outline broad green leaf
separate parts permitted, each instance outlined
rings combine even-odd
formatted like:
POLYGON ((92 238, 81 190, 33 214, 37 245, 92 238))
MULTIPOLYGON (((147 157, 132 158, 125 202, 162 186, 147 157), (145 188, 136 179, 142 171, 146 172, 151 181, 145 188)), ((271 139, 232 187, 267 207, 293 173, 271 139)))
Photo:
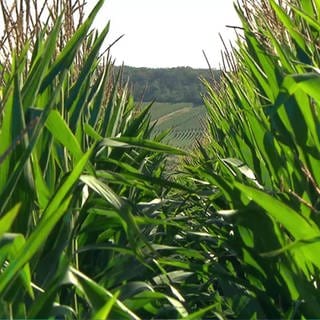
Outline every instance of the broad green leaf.
POLYGON ((146 107, 145 107, 141 113, 134 119, 128 125, 123 135, 124 136, 131 137, 136 135, 140 128, 142 123, 147 116, 150 111, 151 107, 152 107, 152 103, 151 103, 146 107))
POLYGON ((183 319, 188 320, 192 320, 203 319, 207 312, 212 310, 213 309, 219 309, 220 307, 221 306, 217 303, 215 304, 214 304, 204 308, 202 308, 183 318, 183 319))
POLYGON ((77 139, 76 138, 70 129, 68 125, 61 115, 57 110, 52 110, 50 113, 46 122, 46 126, 53 136, 56 139, 63 145, 65 146, 70 153, 74 156, 77 162, 83 155, 83 153, 77 139))
POLYGON ((31 155, 31 163, 33 170, 35 187, 35 191, 37 195, 38 201, 41 208, 43 210, 45 209, 48 203, 50 196, 50 192, 43 175, 42 171, 40 167, 38 158, 35 152, 31 155))
POLYGON ((35 148, 36 144, 39 140, 46 121, 49 114, 55 104, 56 100, 58 96, 63 83, 63 80, 66 74, 64 73, 61 77, 61 83, 59 83, 53 96, 41 114, 35 125, 35 127, 29 140, 25 150, 19 157, 10 176, 6 182, 6 186, 1 190, 0 188, 0 202, 2 203, 2 207, 0 209, 0 214, 5 210, 7 202, 9 201, 11 196, 14 191, 19 179, 28 163, 29 158, 35 148))
POLYGON ((103 139, 102 135, 101 137, 100 135, 93 127, 86 123, 84 126, 84 133, 85 133, 96 141, 99 141, 103 139))
POLYGON ((2 124, 1 122, 0 139, 1 142, 0 147, 0 195, 3 190, 7 182, 9 174, 10 169, 12 169, 12 163, 14 159, 12 155, 19 144, 24 141, 26 133, 24 120, 23 113, 23 109, 21 96, 20 91, 20 80, 16 70, 14 70, 14 78, 12 90, 4 106, 2 124))
POLYGON ((303 217, 297 212, 283 202, 270 195, 263 191, 242 184, 237 182, 234 182, 235 187, 245 194, 250 200, 252 200, 258 204, 264 209, 275 219, 285 227, 297 240, 313 237, 318 235, 319 230, 315 223, 307 220, 303 217))
MULTIPOLYGON (((307 23, 318 31, 320 31, 320 23, 311 15, 314 14, 314 13, 312 9, 312 4, 308 13, 307 11, 302 9, 302 10, 294 6, 291 6, 292 10, 294 10, 295 13, 304 19, 307 23)), ((309 3, 309 0, 308 1, 309 3)))
POLYGON ((74 283, 78 286, 80 285, 83 292, 87 297, 88 300, 96 312, 100 312, 105 311, 106 304, 111 300, 112 304, 116 306, 115 311, 117 315, 123 319, 132 319, 139 320, 140 318, 128 309, 123 303, 116 299, 113 302, 114 297, 111 293, 79 271, 71 267, 70 271, 74 278, 74 283))
POLYGON ((48 219, 41 221, 35 230, 28 239, 17 255, 16 259, 10 262, 9 266, 6 269, 0 276, 0 296, 3 296, 6 290, 14 280, 19 273, 19 272, 32 258, 36 253, 42 247, 46 240, 48 235, 55 225, 58 220, 60 219, 67 209, 71 200, 71 196, 70 198, 63 202, 61 206, 56 210, 54 215, 48 219))
POLYGON ((131 137, 121 137, 119 138, 105 138, 101 141, 101 145, 104 146, 124 148, 131 148, 135 147, 151 151, 161 152, 169 154, 182 155, 187 155, 187 153, 181 150, 161 143, 150 140, 143 139, 131 137))
POLYGON ((61 186, 56 192, 55 195, 51 201, 43 214, 43 219, 46 219, 55 214, 55 211, 60 204, 64 199, 70 192, 73 186, 78 180, 83 173, 83 171, 89 160, 91 156, 93 149, 94 148, 91 148, 85 153, 67 177, 65 181, 61 186))
POLYGON ((148 291, 154 291, 154 290, 151 285, 145 282, 139 281, 132 281, 122 286, 121 295, 121 300, 125 300, 130 298, 141 292, 148 291))
POLYGON ((130 171, 117 173, 109 172, 105 170, 96 172, 102 177, 107 177, 113 180, 113 183, 127 183, 128 185, 137 184, 137 187, 148 188, 152 187, 149 185, 160 186, 169 189, 174 188, 172 189, 183 190, 189 192, 196 192, 196 190, 190 188, 184 184, 169 180, 170 179, 154 177, 150 175, 146 174, 142 174, 138 172, 134 172, 130 171))
POLYGON ((320 236, 318 236, 313 238, 307 239, 301 239, 294 241, 286 246, 277 250, 271 251, 272 252, 261 253, 261 256, 266 257, 274 257, 282 254, 288 251, 297 249, 298 248, 311 244, 316 244, 320 242, 320 236))
POLYGON ((145 291, 143 292, 138 294, 134 297, 125 302, 129 305, 133 305, 132 306, 133 309, 136 305, 139 306, 139 304, 145 305, 147 303, 153 300, 157 301, 158 300, 167 300, 172 306, 177 313, 183 318, 189 315, 183 304, 176 299, 164 294, 160 292, 145 291))
MULTIPOLYGON (((307 74, 287 76, 284 80, 283 84, 283 88, 287 90, 290 95, 295 94, 298 90, 302 90, 316 101, 320 101, 320 94, 318 89, 320 82, 320 75, 315 73, 307 73, 307 74)), ((320 143, 318 133, 319 120, 315 118, 315 114, 314 113, 313 108, 310 103, 309 105, 299 106, 303 115, 303 120, 305 120, 306 124, 310 131, 313 137, 317 147, 320 148, 320 143)))
POLYGON ((116 292, 109 301, 107 301, 105 305, 100 308, 93 316, 92 319, 97 320, 104 319, 108 319, 110 313, 114 305, 115 304, 120 293, 121 292, 116 292))
POLYGON ((23 266, 30 261, 30 260, 43 245, 45 242, 48 236, 56 224, 67 210, 69 206, 72 196, 68 196, 68 194, 76 181, 77 181, 83 170, 93 150, 89 150, 81 159, 67 178, 58 190, 43 214, 42 218, 34 231, 27 240, 16 259, 11 262, 6 270, 0 276, 0 295, 1 295, 23 266))
POLYGON ((244 50, 242 54, 243 54, 244 59, 246 59, 246 64, 251 70, 253 74, 256 78, 258 82, 259 85, 263 88, 264 92, 263 92, 270 101, 274 101, 275 98, 274 93, 270 84, 270 80, 251 55, 244 50))
MULTIPOLYGON (((7 248, 6 258, 10 261, 18 258, 21 253, 21 250, 24 246, 26 242, 25 238, 22 234, 10 233, 4 233, 0 239, 0 248, 6 248, 7 248)), ((33 289, 31 285, 31 276, 30 265, 26 264, 19 272, 16 281, 12 281, 11 285, 10 292, 7 293, 6 297, 9 301, 12 300, 11 296, 14 296, 18 288, 23 285, 31 298, 34 299, 34 294, 33 289)), ((2 250, 0 249, 0 256, 2 250)))
POLYGON ((16 218, 19 212, 21 205, 22 204, 18 203, 2 217, 1 216, 0 223, 0 237, 5 233, 9 231, 10 231, 11 226, 14 221, 16 218))
MULTIPOLYGON (((80 178, 82 182, 89 186, 92 189, 106 199, 117 211, 121 212, 126 211, 125 208, 127 205, 124 200, 117 195, 110 187, 101 181, 96 178, 92 176, 86 175, 82 175, 80 178)), ((125 221, 132 220, 125 217, 125 221)))

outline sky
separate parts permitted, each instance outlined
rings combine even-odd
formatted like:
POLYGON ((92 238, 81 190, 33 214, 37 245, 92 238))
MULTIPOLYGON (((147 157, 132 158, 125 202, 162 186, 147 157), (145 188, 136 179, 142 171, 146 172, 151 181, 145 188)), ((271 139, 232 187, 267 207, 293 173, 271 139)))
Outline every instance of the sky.
MULTIPOLYGON (((123 38, 112 47, 111 54, 116 61, 116 65, 124 64, 137 67, 165 67, 188 66, 195 68, 204 68, 208 66, 201 50, 204 50, 212 67, 218 68, 221 63, 221 57, 222 43, 219 37, 219 32, 227 43, 236 39, 234 30, 226 27, 226 25, 240 25, 237 15, 233 6, 233 0, 106 0, 105 4, 96 20, 95 26, 102 29, 109 20, 111 21, 110 31, 108 37, 108 43, 112 43, 116 39, 123 34, 123 38)), ((95 1, 90 0, 88 9, 94 5, 95 1)))

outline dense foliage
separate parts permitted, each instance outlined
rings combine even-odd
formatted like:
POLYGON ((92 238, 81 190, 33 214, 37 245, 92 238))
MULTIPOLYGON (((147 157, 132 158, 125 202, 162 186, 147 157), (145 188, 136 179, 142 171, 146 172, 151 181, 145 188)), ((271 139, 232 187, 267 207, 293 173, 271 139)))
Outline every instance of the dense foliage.
POLYGON ((108 30, 108 25, 100 34, 90 31, 93 20, 103 1, 101 0, 85 22, 73 33, 59 50, 56 46, 63 31, 63 15, 59 15, 54 24, 33 35, 37 37, 12 54, 12 61, 1 61, 0 180, 0 318, 19 318, 165 319, 234 318, 318 318, 320 314, 319 262, 320 126, 319 64, 320 4, 318 0, 291 1, 285 4, 274 1, 244 1, 244 7, 238 10, 243 26, 238 49, 226 55, 229 72, 223 72, 220 83, 203 80, 206 91, 204 101, 209 114, 209 134, 192 155, 159 142, 165 137, 161 133, 150 139, 153 130, 149 114, 150 106, 138 112, 127 86, 121 86, 122 74, 99 55, 108 30), (175 172, 166 172, 166 154, 182 155, 183 159, 175 172))
POLYGON ((174 149, 149 140, 150 132, 148 108, 138 114, 126 87, 120 87, 118 81, 112 81, 111 66, 108 61, 100 68, 103 62, 98 55, 108 30, 108 24, 100 35, 88 31, 103 1, 99 1, 96 7, 87 19, 73 35, 61 52, 56 52, 56 43, 62 29, 62 15, 58 18, 51 31, 40 33, 31 53, 28 44, 14 57, 11 65, 2 65, 3 83, 1 87, 0 156, 0 318, 43 318, 51 316, 70 318, 105 318, 138 319, 137 313, 147 317, 162 310, 165 314, 171 305, 181 307, 181 313, 187 314, 179 300, 165 293, 170 291, 168 283, 161 276, 161 270, 154 259, 159 249, 150 245, 157 234, 157 225, 164 225, 158 218, 157 208, 171 184, 163 180, 163 153, 178 153, 174 149), (80 62, 76 58, 82 46, 89 48, 80 62), (151 305, 162 300, 166 301, 156 308, 151 305))
POLYGON ((187 102, 197 105, 202 104, 201 94, 204 93, 204 87, 199 79, 204 78, 211 82, 213 77, 215 81, 218 80, 220 72, 218 71, 211 71, 207 69, 195 69, 188 67, 164 68, 155 69, 149 68, 139 68, 124 66, 123 69, 123 78, 125 81, 129 79, 133 95, 136 101, 144 101, 149 102, 155 100, 158 102, 168 102, 172 103, 187 102))
POLYGON ((226 301, 231 301, 237 317, 244 318, 254 316, 260 318, 319 318, 320 313, 319 274, 319 245, 320 223, 319 217, 320 153, 320 135, 319 54, 318 37, 320 29, 320 2, 311 0, 282 2, 271 1, 248 1, 244 10, 239 12, 243 27, 242 39, 233 59, 229 56, 229 67, 232 71, 224 74, 220 83, 214 86, 207 84, 208 93, 204 101, 210 115, 211 143, 205 148, 201 148, 200 157, 189 169, 211 194, 207 197, 208 207, 222 215, 224 221, 230 223, 219 229, 214 238, 219 240, 222 253, 214 253, 214 257, 208 267, 212 269, 212 274, 221 274, 222 280, 217 288, 226 301))

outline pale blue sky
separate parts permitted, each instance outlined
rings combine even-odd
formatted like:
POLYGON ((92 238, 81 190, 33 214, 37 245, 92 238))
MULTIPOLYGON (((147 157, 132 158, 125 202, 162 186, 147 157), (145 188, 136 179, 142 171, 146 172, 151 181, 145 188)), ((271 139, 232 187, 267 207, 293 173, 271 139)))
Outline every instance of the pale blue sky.
MULTIPOLYGON (((204 49, 212 66, 217 68, 221 62, 220 53, 222 45, 218 35, 220 32, 227 42, 235 39, 234 31, 225 27, 227 25, 239 25, 239 21, 233 6, 233 0, 106 0, 105 4, 96 21, 96 26, 102 28, 108 20, 111 20, 111 30, 108 37, 110 43, 121 35, 126 35, 112 48, 111 53, 117 64, 124 63, 131 66, 162 67, 187 66, 196 67, 208 67, 201 51, 204 49)), ((95 1, 89 0, 90 8, 94 5, 95 1)))

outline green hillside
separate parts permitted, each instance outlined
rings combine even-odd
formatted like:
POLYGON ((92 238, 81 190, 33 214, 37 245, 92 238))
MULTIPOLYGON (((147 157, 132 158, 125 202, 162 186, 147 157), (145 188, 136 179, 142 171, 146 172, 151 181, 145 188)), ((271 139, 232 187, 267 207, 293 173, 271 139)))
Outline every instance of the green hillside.
POLYGON ((192 149, 197 141, 201 140, 204 137, 206 124, 206 110, 204 106, 200 105, 195 107, 190 103, 178 103, 174 104, 168 103, 154 103, 151 108, 151 118, 152 124, 155 124, 154 135, 156 135, 163 131, 170 129, 170 132, 164 141, 169 144, 175 146, 185 149, 192 149))
MULTIPOLYGON (((205 90, 200 79, 205 79, 211 82, 219 80, 221 72, 222 71, 205 69, 194 69, 190 67, 162 68, 139 68, 124 66, 123 69, 123 75, 122 77, 124 82, 129 81, 134 97, 136 101, 150 101, 178 103, 190 102, 194 105, 202 104, 201 94, 205 93, 205 90)), ((118 71, 119 67, 115 69, 118 71)))
POLYGON ((188 67, 166 68, 155 69, 149 68, 137 68, 124 66, 122 70, 122 78, 123 82, 129 81, 129 87, 131 88, 136 101, 143 101, 143 105, 147 105, 151 101, 155 100, 151 108, 151 120, 155 127, 153 134, 156 135, 165 130, 171 129, 164 141, 169 144, 174 146, 178 146, 184 149, 192 149, 195 145, 196 141, 202 139, 205 133, 206 121, 206 111, 201 97, 205 92, 204 87, 201 80, 204 79, 209 82, 218 81, 220 78, 220 71, 205 69, 195 69, 188 67))

